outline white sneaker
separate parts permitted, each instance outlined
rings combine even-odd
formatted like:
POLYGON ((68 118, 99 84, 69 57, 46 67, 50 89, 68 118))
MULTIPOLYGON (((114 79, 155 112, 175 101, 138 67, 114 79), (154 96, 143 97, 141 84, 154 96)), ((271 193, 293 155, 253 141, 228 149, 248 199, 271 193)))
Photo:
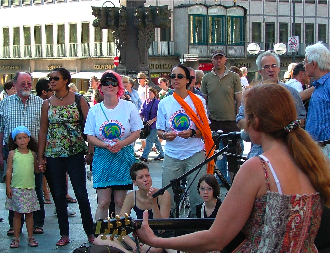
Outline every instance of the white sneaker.
MULTIPOLYGON (((76 215, 76 212, 72 210, 68 207, 67 206, 67 210, 68 216, 71 216, 72 217, 76 215)), ((56 209, 54 210, 54 214, 57 214, 56 209)))

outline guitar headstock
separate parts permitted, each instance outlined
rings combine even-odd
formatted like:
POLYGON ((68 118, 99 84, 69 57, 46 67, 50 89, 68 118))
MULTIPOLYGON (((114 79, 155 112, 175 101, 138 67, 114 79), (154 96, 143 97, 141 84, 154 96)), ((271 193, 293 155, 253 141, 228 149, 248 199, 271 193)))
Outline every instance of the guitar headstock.
POLYGON ((110 219, 110 217, 106 220, 101 219, 97 221, 94 228, 94 232, 95 236, 102 234, 101 239, 105 240, 107 239, 106 235, 111 233, 110 240, 112 240, 117 234, 118 236, 118 240, 121 241, 123 236, 125 236, 135 230, 135 226, 133 220, 126 213, 124 217, 120 217, 119 215, 116 215, 114 219, 110 219))

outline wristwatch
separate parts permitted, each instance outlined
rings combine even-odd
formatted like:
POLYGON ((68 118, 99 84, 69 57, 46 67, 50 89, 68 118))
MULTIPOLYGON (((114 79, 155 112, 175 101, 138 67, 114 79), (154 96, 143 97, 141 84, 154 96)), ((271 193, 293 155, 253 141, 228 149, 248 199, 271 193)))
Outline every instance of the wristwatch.
POLYGON ((191 130, 191 133, 190 137, 194 137, 196 134, 196 130, 194 129, 189 129, 191 130))
POLYGON ((166 139, 165 136, 165 132, 166 134, 165 130, 162 134, 162 139, 166 140, 164 139, 166 139))

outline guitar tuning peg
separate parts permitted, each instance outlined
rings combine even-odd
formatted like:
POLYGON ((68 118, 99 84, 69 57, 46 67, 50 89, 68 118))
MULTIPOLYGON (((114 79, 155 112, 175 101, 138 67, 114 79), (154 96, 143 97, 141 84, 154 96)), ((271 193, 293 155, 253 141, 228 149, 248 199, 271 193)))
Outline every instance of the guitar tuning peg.
POLYGON ((114 236, 117 235, 118 235, 118 229, 115 229, 110 237, 110 240, 113 241, 114 240, 114 236))
POLYGON ((112 212, 110 216, 111 219, 115 218, 114 217, 114 212, 112 212))
POLYGON ((103 240, 107 240, 107 238, 105 234, 102 234, 101 239, 103 240))
POLYGON ((116 239, 120 242, 124 241, 123 240, 123 237, 121 235, 116 239))
POLYGON ((120 222, 120 216, 119 215, 115 215, 117 216, 115 217, 117 221, 116 224, 117 227, 121 227, 122 226, 122 222, 120 222))
POLYGON ((108 217, 108 230, 111 230, 113 227, 113 225, 110 220, 110 217, 108 217))
POLYGON ((95 234, 98 235, 102 232, 100 232, 101 229, 102 221, 97 221, 95 230, 95 234))
POLYGON ((122 237, 127 235, 126 230, 122 230, 124 231, 121 231, 120 237, 122 237))

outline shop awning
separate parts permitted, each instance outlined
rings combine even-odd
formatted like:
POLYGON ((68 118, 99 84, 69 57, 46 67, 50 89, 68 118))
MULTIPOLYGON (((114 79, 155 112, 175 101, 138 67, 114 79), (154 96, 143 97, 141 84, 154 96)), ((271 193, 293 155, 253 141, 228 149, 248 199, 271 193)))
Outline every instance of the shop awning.
POLYGON ((71 75, 72 78, 81 79, 89 79, 93 76, 95 76, 99 79, 100 79, 104 72, 77 72, 79 73, 75 73, 71 75))
POLYGON ((33 78, 37 79, 42 78, 46 78, 47 76, 50 72, 32 72, 31 74, 33 78))

